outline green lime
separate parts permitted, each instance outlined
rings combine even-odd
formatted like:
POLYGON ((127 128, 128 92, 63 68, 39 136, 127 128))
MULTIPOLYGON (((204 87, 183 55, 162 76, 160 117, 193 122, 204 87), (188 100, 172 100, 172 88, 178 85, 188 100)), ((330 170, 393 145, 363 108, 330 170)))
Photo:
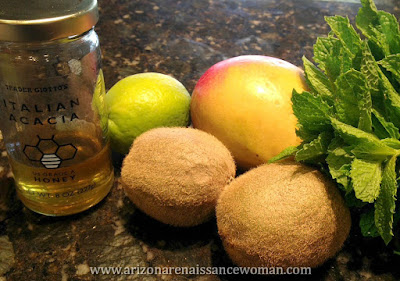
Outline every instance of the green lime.
POLYGON ((105 101, 108 109, 108 127, 111 144, 113 150, 123 154, 127 153, 134 139, 142 133, 156 127, 164 127, 187 126, 189 122, 190 96, 185 87, 177 80, 167 75, 156 73, 140 73, 125 78, 116 83, 108 92, 105 97, 105 101))

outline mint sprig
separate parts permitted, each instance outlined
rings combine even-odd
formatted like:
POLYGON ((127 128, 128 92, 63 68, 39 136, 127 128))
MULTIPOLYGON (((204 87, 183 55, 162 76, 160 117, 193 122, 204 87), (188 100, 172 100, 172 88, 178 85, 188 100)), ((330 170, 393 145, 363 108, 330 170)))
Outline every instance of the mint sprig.
POLYGON ((293 155, 297 161, 310 163, 329 171, 330 175, 342 189, 349 204, 363 210, 360 220, 361 233, 366 236, 381 236, 387 245, 391 240, 398 220, 395 215, 399 173, 396 164, 400 154, 400 32, 399 25, 395 17, 389 13, 377 10, 373 0, 361 0, 362 5, 356 18, 356 29, 352 26, 348 18, 337 16, 324 18, 332 30, 327 36, 318 38, 314 46, 314 63, 307 58, 303 59, 306 80, 310 90, 302 93, 294 91, 292 95, 293 110, 298 120, 297 135, 304 141, 297 147, 290 147, 271 160, 276 161, 293 155), (357 29, 363 34, 363 40, 357 29))

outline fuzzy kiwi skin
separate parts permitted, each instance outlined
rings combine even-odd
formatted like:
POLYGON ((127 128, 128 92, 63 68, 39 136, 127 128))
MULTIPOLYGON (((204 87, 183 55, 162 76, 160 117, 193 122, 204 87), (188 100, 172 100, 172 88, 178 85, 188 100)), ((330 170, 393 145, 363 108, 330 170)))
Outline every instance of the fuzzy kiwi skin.
POLYGON ((226 251, 234 263, 240 266, 271 267, 281 267, 285 268, 298 266, 317 267, 336 254, 342 247, 349 233, 351 225, 350 213, 334 183, 326 179, 319 171, 303 165, 291 162, 285 162, 278 164, 262 165, 238 177, 225 188, 218 201, 216 209, 217 222, 219 233, 226 251))
POLYGON ((191 128, 157 128, 146 132, 136 138, 128 154, 124 159, 121 171, 121 181, 126 194, 135 205, 146 214, 161 222, 175 226, 186 227, 194 226, 205 222, 214 216, 217 199, 225 186, 235 177, 236 169, 233 158, 228 150, 221 142, 211 135, 202 131, 191 128))

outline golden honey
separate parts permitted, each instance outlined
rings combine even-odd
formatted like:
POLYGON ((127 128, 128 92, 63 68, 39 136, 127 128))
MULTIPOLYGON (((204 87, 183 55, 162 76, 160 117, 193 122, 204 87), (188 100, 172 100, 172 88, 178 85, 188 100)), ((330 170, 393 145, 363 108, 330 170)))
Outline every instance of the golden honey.
POLYGON ((112 186, 114 174, 110 159, 110 152, 109 145, 103 147, 95 138, 81 134, 64 134, 52 138, 34 140, 34 145, 25 147, 25 157, 18 161, 10 157, 10 161, 16 182, 17 194, 26 207, 38 213, 49 215, 67 215, 77 213, 89 208, 103 199, 107 194, 112 186))

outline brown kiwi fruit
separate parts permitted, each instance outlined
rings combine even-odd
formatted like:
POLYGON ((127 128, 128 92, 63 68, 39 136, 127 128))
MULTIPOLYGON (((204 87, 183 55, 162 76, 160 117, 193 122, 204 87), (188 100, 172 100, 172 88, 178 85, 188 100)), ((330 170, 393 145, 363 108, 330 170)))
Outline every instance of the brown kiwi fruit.
POLYGON ((341 248, 349 233, 351 224, 350 213, 334 183, 327 179, 318 170, 293 162, 284 162, 279 164, 272 164, 260 166, 238 177, 225 188, 218 201, 216 209, 216 214, 219 233, 226 251, 234 263, 240 266, 263 267, 294 267, 298 266, 317 267, 336 254, 341 248))
POLYGON ((135 205, 146 214, 161 222, 175 226, 188 227, 200 224, 208 220, 214 215, 216 202, 223 189, 235 176, 236 169, 233 158, 228 150, 221 142, 211 135, 202 131, 191 128, 157 128, 146 132, 136 138, 128 154, 124 160, 121 172, 121 180, 126 194, 135 205))

